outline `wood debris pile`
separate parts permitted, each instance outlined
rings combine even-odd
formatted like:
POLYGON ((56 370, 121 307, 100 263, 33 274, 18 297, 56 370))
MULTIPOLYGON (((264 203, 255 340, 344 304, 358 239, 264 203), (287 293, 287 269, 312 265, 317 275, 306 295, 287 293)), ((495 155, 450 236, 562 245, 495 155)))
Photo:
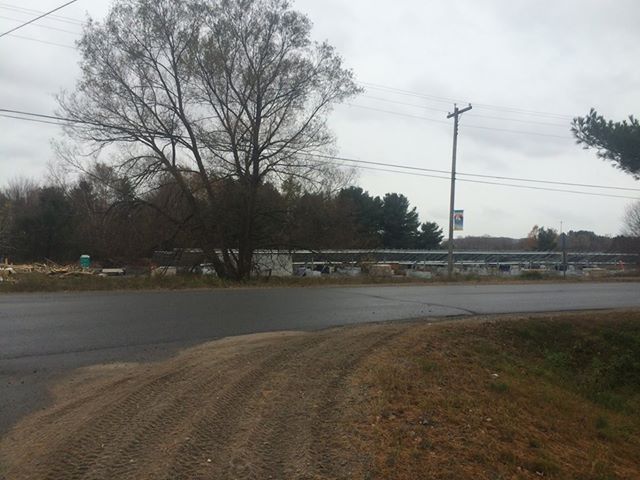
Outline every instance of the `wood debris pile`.
POLYGON ((48 275, 61 277, 68 276, 93 275, 96 274, 94 270, 83 269, 78 265, 73 264, 71 265, 60 265, 50 260, 47 260, 43 263, 36 263, 12 265, 12 268, 15 273, 39 273, 48 275))
POLYGON ((0 282, 9 281, 11 281, 13 276, 17 273, 16 272, 12 267, 0 265, 0 282))

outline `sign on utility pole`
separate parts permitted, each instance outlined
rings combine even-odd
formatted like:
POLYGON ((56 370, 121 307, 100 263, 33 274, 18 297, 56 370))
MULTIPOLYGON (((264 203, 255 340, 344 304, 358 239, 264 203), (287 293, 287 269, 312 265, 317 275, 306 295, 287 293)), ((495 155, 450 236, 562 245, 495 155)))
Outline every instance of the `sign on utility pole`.
POLYGON ((453 277, 453 240, 454 226, 455 204, 455 190, 456 168, 457 146, 457 141, 459 126, 459 119, 460 115, 472 109, 470 104, 466 107, 460 110, 454 103, 454 112, 447 115, 447 119, 454 117, 454 125, 453 148, 452 158, 451 181, 450 203, 449 222, 448 258, 448 276, 453 277))
POLYGON ((462 210, 454 210, 454 231, 463 231, 464 229, 464 211, 462 210))

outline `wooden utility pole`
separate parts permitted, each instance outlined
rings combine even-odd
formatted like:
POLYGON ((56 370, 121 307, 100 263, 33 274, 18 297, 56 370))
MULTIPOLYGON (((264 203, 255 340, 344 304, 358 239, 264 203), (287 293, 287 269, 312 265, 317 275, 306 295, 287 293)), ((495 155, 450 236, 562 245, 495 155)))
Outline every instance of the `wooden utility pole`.
POLYGON ((450 201, 449 224, 448 255, 448 275, 450 279, 453 275, 453 243, 454 221, 455 199, 456 160, 457 154, 457 142, 459 126, 459 119, 460 115, 472 109, 470 104, 466 107, 460 110, 454 103, 454 109, 453 113, 449 113, 447 117, 449 119, 453 117, 454 121, 453 151, 452 156, 451 182, 450 201))

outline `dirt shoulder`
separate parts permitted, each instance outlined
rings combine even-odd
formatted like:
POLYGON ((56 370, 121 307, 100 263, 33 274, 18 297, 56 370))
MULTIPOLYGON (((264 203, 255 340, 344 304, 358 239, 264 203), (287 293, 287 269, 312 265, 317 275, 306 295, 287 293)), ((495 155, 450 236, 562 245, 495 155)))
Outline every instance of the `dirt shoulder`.
POLYGON ((154 364, 116 364, 81 369, 54 388, 55 404, 21 421, 0 443, 0 478, 13 479, 65 478, 123 479, 162 478, 263 479, 480 478, 580 478, 585 479, 640 478, 640 428, 638 391, 616 367, 634 376, 640 338, 640 312, 611 312, 595 314, 574 314, 472 318, 455 322, 388 324, 348 327, 312 333, 290 332, 239 337, 214 342, 186 351, 174 358, 154 364), (602 348, 601 342, 616 342, 616 355, 600 355, 601 378, 623 382, 602 386, 577 383, 570 378, 591 380, 592 371, 572 371, 575 351, 602 348), (628 333, 617 339, 610 336, 616 331, 628 333), (569 357, 556 356, 567 349, 569 357))

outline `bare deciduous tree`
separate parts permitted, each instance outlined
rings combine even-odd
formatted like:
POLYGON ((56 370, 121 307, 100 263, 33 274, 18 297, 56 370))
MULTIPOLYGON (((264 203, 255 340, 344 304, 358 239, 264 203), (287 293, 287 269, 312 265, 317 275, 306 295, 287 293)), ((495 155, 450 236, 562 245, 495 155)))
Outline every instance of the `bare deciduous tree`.
POLYGON ((11 227, 11 206, 9 200, 0 191, 0 256, 2 256, 9 248, 11 244, 9 236, 11 227))
POLYGON ((640 201, 631 204, 626 210, 625 215, 625 234, 634 237, 640 237, 640 201))
POLYGON ((117 0, 104 23, 89 22, 80 43, 82 76, 74 92, 59 95, 60 112, 71 121, 66 131, 74 139, 93 148, 91 153, 108 157, 121 175, 129 180, 133 193, 154 187, 158 179, 169 176, 184 194, 200 230, 200 238, 219 275, 246 279, 250 274, 255 243, 256 218, 261 215, 260 190, 290 175, 312 182, 334 167, 314 156, 334 142, 325 122, 332 106, 360 92, 349 71, 343 67, 341 57, 326 43, 315 43, 310 40, 311 24, 307 17, 290 9, 287 0, 117 0), (230 226, 228 216, 219 216, 231 184, 237 213, 230 226))

